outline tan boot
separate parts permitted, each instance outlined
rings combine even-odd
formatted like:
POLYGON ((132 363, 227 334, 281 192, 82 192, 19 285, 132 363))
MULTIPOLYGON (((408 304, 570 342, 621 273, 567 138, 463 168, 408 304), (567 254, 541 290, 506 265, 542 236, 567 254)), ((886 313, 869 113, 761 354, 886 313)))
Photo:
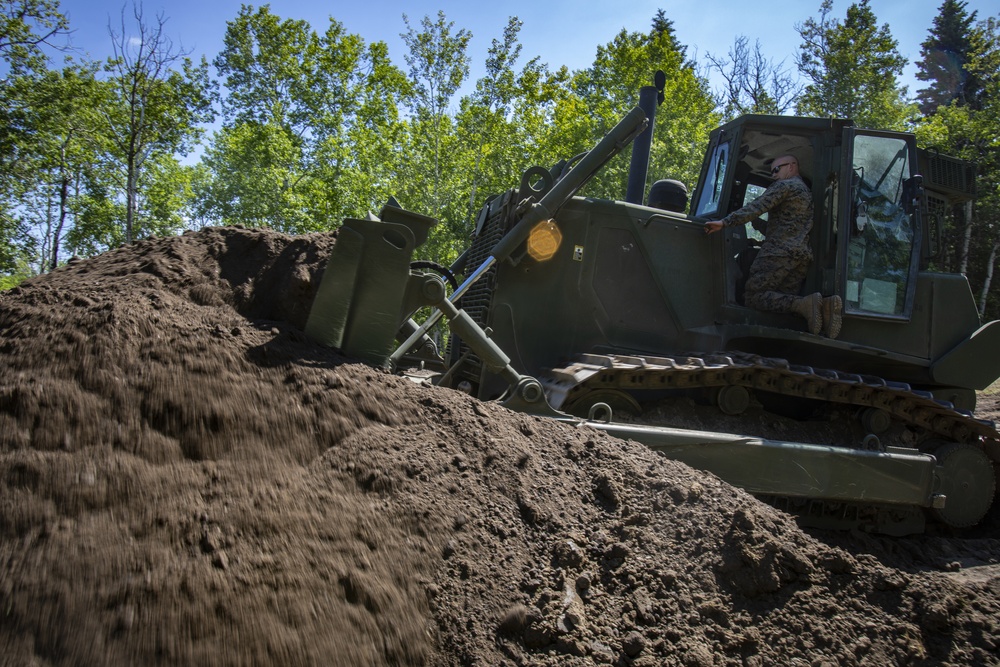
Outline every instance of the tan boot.
POLYGON ((823 333, 828 337, 834 339, 838 337, 842 326, 842 318, 843 306, 841 297, 836 295, 823 298, 822 305, 823 333))
POLYGON ((792 311, 798 314, 807 320, 809 332, 815 335, 820 333, 823 323, 822 313, 823 299, 822 295, 818 292, 807 296, 796 299, 792 306, 792 311))

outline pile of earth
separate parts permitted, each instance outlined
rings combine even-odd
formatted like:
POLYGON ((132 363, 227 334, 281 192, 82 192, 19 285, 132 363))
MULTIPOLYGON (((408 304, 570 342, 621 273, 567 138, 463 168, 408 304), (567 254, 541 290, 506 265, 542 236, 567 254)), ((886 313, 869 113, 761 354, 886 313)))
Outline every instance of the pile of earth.
POLYGON ((409 383, 309 343, 301 329, 335 234, 293 237, 228 227, 144 242, 67 266, 0 295, 0 663, 15 665, 830 665, 983 665, 1000 663, 1000 539, 987 531, 976 536, 894 539, 852 534, 808 534, 783 514, 709 475, 598 432, 518 414, 452 391, 409 383))

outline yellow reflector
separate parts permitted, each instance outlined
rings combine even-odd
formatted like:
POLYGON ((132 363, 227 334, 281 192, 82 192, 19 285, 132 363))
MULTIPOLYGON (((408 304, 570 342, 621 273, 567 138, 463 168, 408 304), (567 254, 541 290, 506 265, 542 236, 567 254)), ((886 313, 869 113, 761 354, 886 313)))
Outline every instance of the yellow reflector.
POLYGON ((561 231, 552 219, 539 222, 531 231, 527 241, 527 250, 530 257, 539 262, 547 261, 555 255, 562 241, 561 231))

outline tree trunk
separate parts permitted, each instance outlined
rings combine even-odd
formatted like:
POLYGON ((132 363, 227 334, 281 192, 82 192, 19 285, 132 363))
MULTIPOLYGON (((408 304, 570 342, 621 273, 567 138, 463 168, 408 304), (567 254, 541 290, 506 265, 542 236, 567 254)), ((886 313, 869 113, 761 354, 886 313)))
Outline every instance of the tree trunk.
POLYGON ((60 147, 60 184, 58 221, 52 235, 52 245, 49 266, 49 272, 53 271, 57 268, 60 243, 62 231, 65 225, 65 221, 68 214, 68 206, 70 179, 66 169, 66 148, 68 141, 60 147))
POLYGON ((127 168, 126 191, 126 244, 131 244, 133 241, 136 201, 136 173, 137 169, 133 160, 130 159, 127 168))
POLYGON ((993 245, 986 267, 986 272, 983 286, 980 298, 979 310, 980 318, 985 318, 985 312, 988 299, 988 295, 991 283, 994 266, 997 254, 1000 249, 1000 241, 993 245))
POLYGON ((972 202, 968 201, 961 207, 963 222, 963 228, 964 230, 959 261, 959 273, 966 275, 967 269, 971 242, 972 224, 972 202))

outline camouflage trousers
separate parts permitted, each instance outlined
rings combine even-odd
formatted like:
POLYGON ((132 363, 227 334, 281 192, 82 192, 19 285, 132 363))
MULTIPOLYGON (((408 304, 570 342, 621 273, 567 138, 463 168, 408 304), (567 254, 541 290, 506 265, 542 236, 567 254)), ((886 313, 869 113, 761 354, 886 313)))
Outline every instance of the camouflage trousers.
POLYGON ((799 298, 801 288, 810 260, 806 258, 802 259, 785 256, 778 256, 758 254, 751 266, 748 279, 745 286, 744 301, 746 305, 757 310, 776 312, 791 312, 794 301, 799 298))

